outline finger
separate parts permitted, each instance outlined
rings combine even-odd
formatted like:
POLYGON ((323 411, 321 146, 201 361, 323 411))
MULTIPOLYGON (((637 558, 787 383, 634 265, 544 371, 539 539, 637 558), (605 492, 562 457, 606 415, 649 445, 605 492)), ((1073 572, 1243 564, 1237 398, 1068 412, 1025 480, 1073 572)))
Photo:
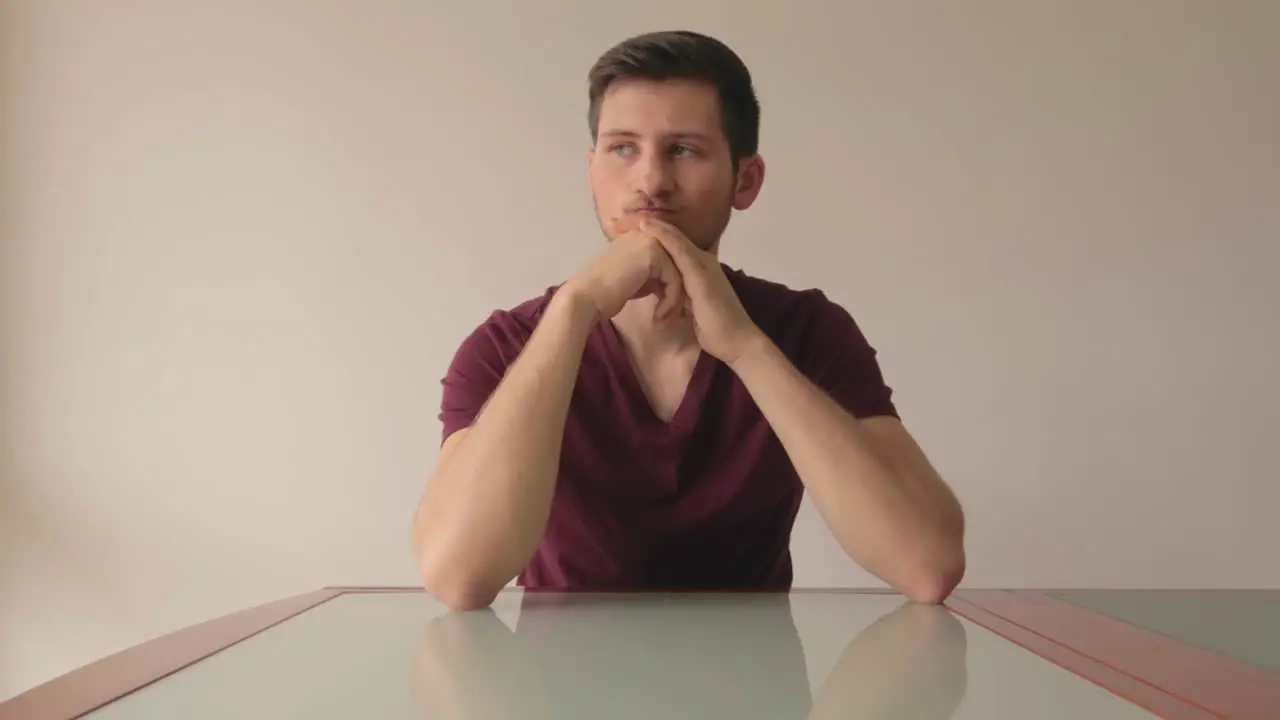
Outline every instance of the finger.
POLYGON ((683 278, 670 256, 665 253, 659 253, 660 257, 657 263, 657 275, 662 288, 658 303, 655 309, 655 317, 661 320, 672 316, 680 311, 687 301, 683 278))
POLYGON ((681 230, 673 225, 657 219, 650 219, 650 228, 672 254, 675 259, 679 260, 677 254, 687 257, 690 263, 706 267, 714 260, 713 256, 700 248, 681 230))

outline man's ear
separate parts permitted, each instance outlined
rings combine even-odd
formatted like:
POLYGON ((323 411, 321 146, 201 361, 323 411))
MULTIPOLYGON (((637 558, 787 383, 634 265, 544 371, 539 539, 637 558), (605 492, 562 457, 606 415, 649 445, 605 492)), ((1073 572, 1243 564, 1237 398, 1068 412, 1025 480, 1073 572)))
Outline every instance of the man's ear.
POLYGON ((757 154, 742 160, 739 164, 733 201, 734 208, 738 210, 746 210, 755 202, 761 190, 765 175, 765 164, 762 157, 757 154))

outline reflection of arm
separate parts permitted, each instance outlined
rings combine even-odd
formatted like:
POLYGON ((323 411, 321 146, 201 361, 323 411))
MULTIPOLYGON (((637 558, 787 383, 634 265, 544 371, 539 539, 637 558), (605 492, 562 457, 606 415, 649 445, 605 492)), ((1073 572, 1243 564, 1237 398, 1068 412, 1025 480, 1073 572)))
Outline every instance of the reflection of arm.
POLYGON ((821 688, 810 716, 811 720, 834 718, 910 718, 914 720, 942 720, 952 716, 964 695, 967 682, 965 629, 945 607, 909 602, 883 617, 853 638, 847 645, 821 688))
POLYGON ((523 717, 540 707, 545 692, 537 664, 510 629, 489 608, 467 613, 445 613, 428 623, 414 658, 411 682, 411 692, 421 718, 447 718, 459 720, 492 720, 523 717))

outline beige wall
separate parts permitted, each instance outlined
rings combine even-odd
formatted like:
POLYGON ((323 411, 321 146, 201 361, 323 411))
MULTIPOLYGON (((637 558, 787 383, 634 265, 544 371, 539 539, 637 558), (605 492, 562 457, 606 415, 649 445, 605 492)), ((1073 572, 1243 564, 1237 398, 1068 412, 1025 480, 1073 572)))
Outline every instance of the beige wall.
MULTIPOLYGON (((560 3, 488 2, 2 2, 0 103, 0 429, 0 698, 151 636, 246 605, 327 584, 413 584, 408 518, 436 452, 438 383, 457 341, 493 307, 513 304, 559 280, 600 246, 585 182, 584 72, 604 47, 634 32, 678 26, 714 32, 738 48, 755 72, 764 104, 763 148, 771 171, 759 206, 736 219, 725 242, 725 261, 798 286, 821 286, 851 309, 877 347, 907 420, 967 505, 971 525, 969 586, 1280 586, 1278 329, 1280 236, 1280 3, 1243 1, 981 2, 927 12, 905 3, 808 2, 747 12, 739 2, 560 3)), ((800 585, 874 585, 844 558, 808 506, 794 535, 800 585)))

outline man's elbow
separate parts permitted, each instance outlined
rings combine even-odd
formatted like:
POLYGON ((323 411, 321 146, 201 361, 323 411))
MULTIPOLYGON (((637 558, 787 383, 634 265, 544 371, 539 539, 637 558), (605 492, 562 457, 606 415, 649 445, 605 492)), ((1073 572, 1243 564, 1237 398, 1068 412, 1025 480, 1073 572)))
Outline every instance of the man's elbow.
POLYGON ((957 545, 918 565, 905 580, 901 590, 908 599, 923 604, 940 604, 946 600, 963 579, 966 568, 965 554, 962 546, 957 545))
POLYGON ((428 595, 448 606, 451 610, 464 611, 482 609, 492 604, 501 588, 481 577, 477 573, 465 571, 465 564, 457 558, 443 557, 420 537, 415 537, 415 551, 421 585, 428 595))
POLYGON ((481 609, 491 606, 501 588, 495 588, 490 584, 476 577, 471 577, 463 573, 441 571, 426 567, 420 568, 423 589, 431 596, 455 611, 468 611, 481 609))
POLYGON ((471 587, 459 584, 439 586, 435 588, 426 588, 430 595, 447 606, 450 610, 464 612, 483 609, 492 605, 498 593, 485 588, 471 587))

